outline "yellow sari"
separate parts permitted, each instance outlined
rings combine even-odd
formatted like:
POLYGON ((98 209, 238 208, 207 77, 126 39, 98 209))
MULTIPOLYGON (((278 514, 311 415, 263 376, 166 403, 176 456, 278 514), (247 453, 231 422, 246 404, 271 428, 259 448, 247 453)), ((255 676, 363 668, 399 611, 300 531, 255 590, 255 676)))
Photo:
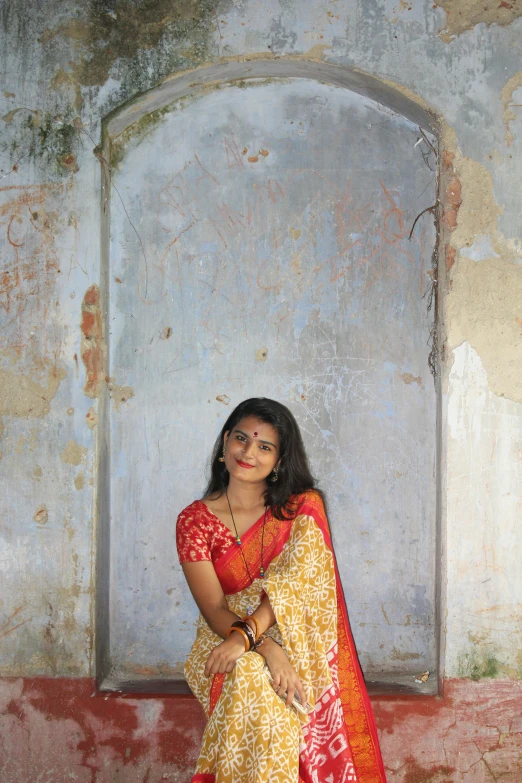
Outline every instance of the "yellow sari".
MULTIPOLYGON (((382 783, 386 780, 370 705, 352 638, 323 504, 318 493, 308 492, 296 499, 296 515, 288 523, 267 515, 264 534, 265 562, 270 562, 263 579, 259 578, 250 584, 239 548, 234 542, 214 564, 231 611, 242 617, 258 606, 263 594, 267 594, 277 622, 268 633, 282 646, 302 683, 312 709, 308 715, 287 707, 273 689, 264 669, 264 659, 255 650, 242 655, 229 675, 215 675, 211 681, 202 674, 211 650, 223 640, 212 632, 203 617, 199 618, 196 638, 185 667, 185 675, 191 689, 209 717, 193 783, 382 783)), ((243 550, 251 573, 259 573, 262 518, 242 538, 243 550)))

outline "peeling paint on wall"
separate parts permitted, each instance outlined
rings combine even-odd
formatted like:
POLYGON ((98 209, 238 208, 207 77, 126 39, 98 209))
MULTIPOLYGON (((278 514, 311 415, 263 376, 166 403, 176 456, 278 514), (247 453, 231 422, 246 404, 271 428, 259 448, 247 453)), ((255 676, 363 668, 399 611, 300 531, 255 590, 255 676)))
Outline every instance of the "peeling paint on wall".
POLYGON ((49 518, 48 515, 48 511, 46 506, 42 504, 42 505, 38 507, 33 518, 37 523, 42 525, 47 523, 49 518))
POLYGON ((92 431, 95 428, 98 422, 98 416, 96 412, 93 407, 90 407, 85 417, 87 425, 92 431))
MULTIPOLYGON (((517 115, 513 110, 513 95, 516 90, 522 87, 522 71, 519 71, 508 80, 501 93, 501 100, 503 108, 503 116, 506 133, 506 143, 508 148, 516 138, 511 129, 511 123, 517 119, 517 115)), ((521 116, 519 112, 519 118, 521 116)))
POLYGON ((461 257, 456 267, 446 305, 447 320, 451 324, 449 342, 451 350, 465 341, 470 343, 480 356, 488 375, 488 385, 495 394, 522 403, 522 344, 519 319, 522 315, 522 267, 502 258, 494 258, 481 262, 461 257))
POLYGON ((522 403, 522 347, 518 320, 521 316, 522 286, 522 265, 516 262, 520 257, 520 251, 513 241, 508 240, 497 230, 497 221, 502 211, 494 198, 492 176, 484 166, 460 154, 452 129, 446 128, 444 139, 446 148, 443 161, 446 172, 446 204, 443 231, 447 241, 446 261, 450 276, 445 307, 445 319, 448 329, 448 348, 452 349, 466 341, 479 353, 488 374, 488 383, 494 393, 522 403), (462 249, 472 249, 485 240, 485 247, 491 247, 491 255, 477 262, 462 254, 462 249))
MULTIPOLYGON (((29 376, 18 373, 10 370, 0 369, 0 417, 9 416, 25 418, 43 418, 49 413, 51 404, 61 382, 66 376, 65 370, 58 368, 53 368, 48 371, 46 384, 42 385, 29 376)), ((0 438, 3 431, 3 424, 0 418, 0 438)))
POLYGON ((115 410, 119 411, 122 404, 126 402, 134 396, 134 389, 130 386, 123 386, 115 384, 109 379, 107 383, 110 393, 111 398, 113 401, 115 410))
POLYGON ((456 175, 455 182, 460 183, 461 191, 461 201, 458 210, 457 224, 451 238, 451 245, 457 249, 467 246, 471 247, 479 236, 490 235, 494 243, 497 235, 497 220, 502 211, 496 202, 493 193, 493 183, 491 173, 482 165, 464 156, 456 155, 453 165, 456 175))
POLYGON ((104 382, 106 358, 106 348, 104 338, 104 327, 100 299, 100 293, 97 285, 91 285, 86 292, 82 304, 82 315, 81 328, 82 334, 81 357, 86 369, 86 379, 84 387, 84 393, 91 398, 97 397, 104 382))
POLYGON ((456 37, 480 24, 490 25, 495 24, 503 26, 509 25, 516 19, 522 15, 522 6, 518 0, 498 0, 494 2, 482 0, 434 0, 434 5, 443 9, 446 14, 446 26, 439 34, 442 40, 449 43, 456 37))
POLYGON ((63 462, 74 466, 77 466, 84 461, 88 452, 87 448, 79 445, 75 440, 69 440, 60 455, 63 462))
POLYGON ((84 473, 79 473, 74 479, 74 483, 76 490, 80 490, 84 488, 86 482, 84 473))

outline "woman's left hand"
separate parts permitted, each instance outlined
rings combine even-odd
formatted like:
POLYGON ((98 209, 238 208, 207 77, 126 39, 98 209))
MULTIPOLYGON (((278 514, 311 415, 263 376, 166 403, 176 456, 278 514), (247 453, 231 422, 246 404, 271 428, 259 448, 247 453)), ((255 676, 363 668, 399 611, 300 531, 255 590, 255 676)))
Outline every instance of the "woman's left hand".
POLYGON ((228 673, 232 671, 238 658, 245 653, 245 645, 241 634, 234 632, 225 640, 214 648, 207 661, 204 672, 205 676, 210 677, 217 673, 228 673))

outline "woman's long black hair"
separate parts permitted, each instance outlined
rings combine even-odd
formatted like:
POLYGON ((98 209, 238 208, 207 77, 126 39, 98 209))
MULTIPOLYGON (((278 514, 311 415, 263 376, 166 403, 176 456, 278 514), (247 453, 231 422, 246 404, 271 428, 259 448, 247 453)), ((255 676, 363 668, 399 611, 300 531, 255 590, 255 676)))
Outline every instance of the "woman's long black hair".
POLYGON ((219 461, 223 451, 225 433, 233 430, 241 420, 251 416, 274 427, 279 435, 279 460, 278 481, 272 482, 275 473, 271 472, 267 478, 267 489, 265 493, 265 503, 279 520, 293 518, 295 511, 290 497, 312 489, 320 493, 310 470, 300 431, 294 416, 287 407, 276 401, 266 398, 250 398, 239 404, 232 412, 224 424, 213 449, 211 460, 211 476, 204 496, 220 497, 229 483, 229 474, 224 462, 219 461))

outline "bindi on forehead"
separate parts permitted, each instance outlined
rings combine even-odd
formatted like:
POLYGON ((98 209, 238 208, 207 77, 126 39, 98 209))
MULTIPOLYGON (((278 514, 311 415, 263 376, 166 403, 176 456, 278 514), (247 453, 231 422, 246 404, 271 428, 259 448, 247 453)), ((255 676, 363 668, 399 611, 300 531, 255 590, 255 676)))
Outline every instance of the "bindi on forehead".
POLYGON ((253 437, 257 437, 258 436, 258 432, 254 432, 253 435, 253 437))

